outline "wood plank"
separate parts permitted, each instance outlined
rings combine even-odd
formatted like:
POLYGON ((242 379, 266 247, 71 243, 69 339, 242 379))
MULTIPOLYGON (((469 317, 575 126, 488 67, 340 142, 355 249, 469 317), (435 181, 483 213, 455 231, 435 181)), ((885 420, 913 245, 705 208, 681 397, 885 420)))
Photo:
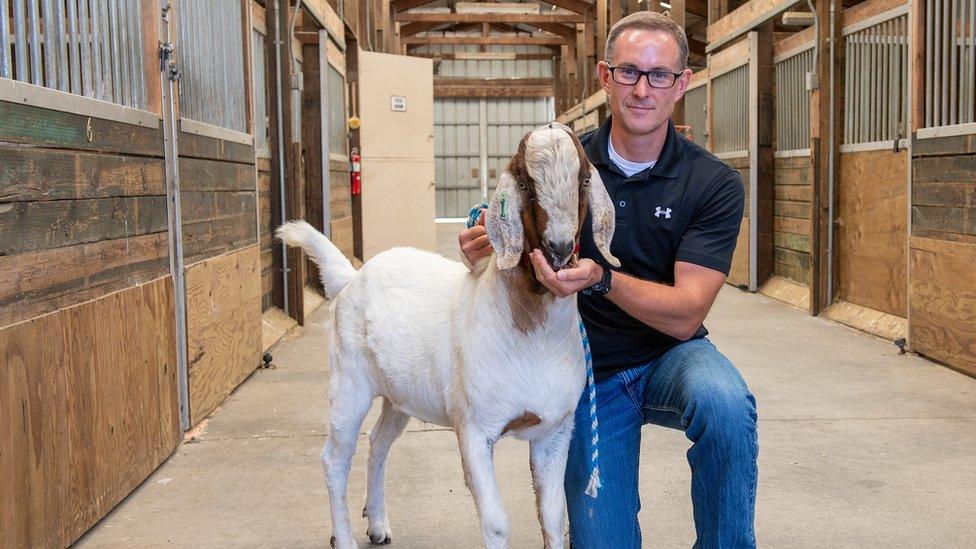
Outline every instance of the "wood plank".
POLYGON ((398 12, 395 19, 400 22, 415 22, 449 24, 494 23, 519 24, 535 25, 540 24, 572 24, 584 22, 584 18, 578 14, 548 13, 534 14, 482 13, 445 13, 411 12, 398 12))
POLYGON ((271 308, 262 313, 262 350, 267 351, 277 344, 281 340, 293 329, 298 326, 297 322, 286 315, 279 308, 271 308))
POLYGON ((181 193, 182 213, 182 222, 184 226, 200 222, 217 221, 230 218, 244 218, 246 222, 254 223, 255 196, 253 192, 243 191, 215 192, 191 192, 185 191, 181 193))
POLYGON ((951 233, 967 235, 976 235, 976 208, 969 208, 933 206, 912 206, 912 226, 914 230, 944 233, 951 233))
POLYGON ((976 153, 976 135, 970 135, 950 136, 937 138, 915 139, 912 152, 914 157, 927 156, 934 156, 964 154, 972 154, 976 153))
POLYGON ((800 219, 780 217, 776 217, 774 220, 774 231, 778 233, 788 233, 800 235, 811 235, 811 221, 807 219, 800 219))
POLYGON ((109 240, 10 256, 0 257, 0 327, 100 297, 119 290, 164 276, 169 272, 167 232, 162 232, 137 237, 109 240))
POLYGON ((777 168, 774 177, 776 186, 789 185, 801 185, 808 186, 812 184, 812 169, 808 168, 777 168))
POLYGON ((403 38, 402 43, 406 46, 437 45, 522 45, 555 46, 566 44, 566 40, 560 37, 550 36, 522 35, 496 35, 491 37, 475 36, 447 36, 411 37, 403 38))
POLYGON ((773 276, 767 282, 763 284, 759 290, 762 294, 780 301, 805 310, 809 310, 810 299, 809 290, 807 286, 781 276, 773 276))
POLYGON ((774 186, 774 196, 776 200, 784 200, 801 201, 809 203, 812 195, 812 186, 808 185, 777 185, 774 186))
POLYGON ((185 158, 181 157, 179 162, 180 180, 180 187, 182 191, 254 191, 256 185, 254 169, 253 165, 196 158, 185 158))
POLYGON ((876 336, 892 341, 904 337, 908 334, 908 322, 906 318, 897 316, 845 301, 837 301, 822 313, 824 317, 876 336))
POLYGON ((727 280, 731 284, 740 287, 748 287, 749 281, 749 219, 743 218, 738 236, 735 250, 733 255, 731 268, 727 280))
POLYGON ((911 277, 910 345, 913 350, 976 377, 976 268, 976 245, 913 237, 910 239, 911 277))
POLYGON ((241 249, 257 243, 256 227, 253 217, 241 216, 235 216, 226 218, 184 225, 183 230, 184 256, 184 263, 188 265, 232 251, 241 249))
POLYGON ((778 263, 774 263, 774 267, 773 271, 776 276, 782 277, 793 281, 802 285, 809 285, 811 277, 811 273, 810 270, 800 268, 790 265, 778 263))
POLYGON ((976 180, 967 182, 934 183, 917 181, 913 181, 912 190, 912 205, 917 206, 933 206, 956 207, 973 210, 976 215, 976 180))
POLYGON ((550 97, 554 94, 552 78, 489 78, 483 79, 475 78, 435 77, 434 82, 434 97, 550 97))
POLYGON ((710 45, 730 40, 751 30, 780 13, 790 8, 795 2, 791 0, 751 0, 720 19, 707 26, 707 41, 710 45))
POLYGON ((714 79, 723 74, 749 61, 749 42, 746 36, 738 41, 715 53, 709 55, 708 63, 709 71, 709 78, 714 79))
POLYGON ((187 301, 187 332, 190 410, 191 424, 195 424, 204 418, 261 363, 261 323, 259 254, 257 246, 250 246, 245 249, 213 258, 190 267, 186 273, 187 301))
POLYGON ((836 238, 837 261, 839 270, 838 291, 841 300, 902 317, 907 316, 907 201, 907 152, 872 151, 841 155, 836 238))
MULTIPOLYGON (((178 138, 181 163, 183 158, 198 158, 234 162, 253 165, 255 161, 255 155, 253 146, 180 131, 178 138)), ((162 144, 158 150, 162 152, 162 144)))
POLYGON ((140 197, 128 197, 10 203, 0 213, 0 256, 4 256, 112 239, 123 238, 167 231, 168 226, 166 196, 144 196, 140 197))
POLYGON ((810 207, 809 202, 779 201, 778 200, 774 202, 773 210, 775 215, 778 216, 805 219, 810 219, 810 207))
POLYGON ((163 149, 161 127, 149 128, 136 125, 46 109, 4 101, 0 101, 0 141, 82 150, 110 152, 148 156, 161 156, 163 149))
POLYGON ((810 239, 809 235, 801 235, 779 232, 774 235, 774 244, 776 247, 795 251, 799 252, 810 253, 811 250, 810 239))
POLYGON ((812 170, 812 164, 810 156, 797 156, 795 157, 789 157, 775 158, 774 161, 776 170, 791 169, 795 169, 812 170))
POLYGON ((976 155, 959 155, 957 156, 935 157, 926 157, 913 159, 913 181, 924 182, 972 182, 976 176, 976 155))
POLYGON ((791 250, 778 247, 774 249, 774 262, 778 264, 790 266, 802 271, 809 271, 810 265, 810 256, 808 253, 798 252, 791 250))
POLYGON ((862 21, 908 3, 906 0, 867 0, 844 10, 842 18, 842 27, 848 27, 862 21))
POLYGON ((6 421, 0 423, 0 471, 5 480, 0 486, 0 545, 15 547, 69 546, 149 475, 175 448, 179 440, 176 394, 174 321, 171 278, 166 277, 0 330, 0 352, 5 366, 0 372, 0 408, 6 421))
POLYGON ((165 195, 164 160, 155 158, 110 155, 49 149, 40 149, 0 145, 0 202, 36 201, 127 196, 165 195))

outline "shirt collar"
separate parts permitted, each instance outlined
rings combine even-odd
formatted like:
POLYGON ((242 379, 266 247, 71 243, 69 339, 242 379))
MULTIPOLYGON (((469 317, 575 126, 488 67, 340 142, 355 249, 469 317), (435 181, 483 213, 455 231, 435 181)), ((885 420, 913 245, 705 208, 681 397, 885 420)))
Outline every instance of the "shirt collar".
MULTIPOLYGON (((666 138, 661 152, 655 165, 650 169, 634 175, 648 180, 651 176, 673 179, 680 177, 681 167, 680 161, 683 144, 674 127, 673 123, 669 118, 666 138)), ((593 139, 588 144, 585 148, 588 157, 594 165, 610 167, 614 166, 609 158, 608 151, 609 138, 612 118, 608 116, 593 139)))

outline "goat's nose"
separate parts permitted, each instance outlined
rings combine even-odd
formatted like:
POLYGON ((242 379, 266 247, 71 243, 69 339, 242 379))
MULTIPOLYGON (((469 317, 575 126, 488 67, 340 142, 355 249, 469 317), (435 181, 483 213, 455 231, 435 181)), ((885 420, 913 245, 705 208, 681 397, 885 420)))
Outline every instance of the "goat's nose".
POLYGON ((568 258, 572 253, 574 248, 574 244, 572 240, 558 242, 551 240, 547 240, 548 247, 554 258, 563 259, 568 258))

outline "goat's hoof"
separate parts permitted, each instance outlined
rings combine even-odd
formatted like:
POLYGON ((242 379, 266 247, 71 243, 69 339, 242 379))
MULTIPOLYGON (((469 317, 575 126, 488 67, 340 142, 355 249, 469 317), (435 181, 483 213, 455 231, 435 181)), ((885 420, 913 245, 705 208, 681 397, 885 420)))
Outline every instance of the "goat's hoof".
POLYGON ((369 537, 371 545, 384 545, 392 543, 392 536, 390 531, 387 528, 385 531, 381 531, 375 532, 367 530, 367 536, 369 537))
POLYGON ((336 537, 335 536, 331 536, 330 541, 330 546, 333 548, 335 548, 336 541, 336 537))

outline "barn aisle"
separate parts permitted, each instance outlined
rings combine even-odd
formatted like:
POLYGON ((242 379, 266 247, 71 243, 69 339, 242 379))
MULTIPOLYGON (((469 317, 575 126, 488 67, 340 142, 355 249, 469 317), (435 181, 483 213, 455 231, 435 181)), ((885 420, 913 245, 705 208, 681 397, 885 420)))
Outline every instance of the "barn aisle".
MULTIPOLYGON (((757 510, 757 535, 763 547, 964 547, 972 543, 964 527, 976 506, 976 492, 959 488, 976 484, 976 380, 913 355, 900 356, 894 345, 757 295, 725 287, 708 321, 713 340, 740 368, 760 403, 760 481, 757 510)), ((275 369, 256 371, 158 471, 78 543, 80 547, 213 546, 326 547, 330 534, 326 493, 318 456, 325 437, 327 372, 323 306, 308 327, 296 331, 274 350, 275 369)), ((452 432, 414 422, 394 447, 389 464, 388 500, 395 547, 472 547, 481 542, 474 507, 465 487, 452 432)), ((689 444, 682 434, 648 426, 645 430, 641 476, 642 524, 647 545, 655 547, 688 547, 693 541, 688 469, 683 455, 689 444)), ((498 472, 512 526, 512 548, 541 545, 527 463, 527 447, 521 442, 505 439, 495 454, 498 472)), ((358 517, 364 494, 365 443, 360 445, 351 475, 350 498, 356 532, 365 533, 365 520, 358 517)))

